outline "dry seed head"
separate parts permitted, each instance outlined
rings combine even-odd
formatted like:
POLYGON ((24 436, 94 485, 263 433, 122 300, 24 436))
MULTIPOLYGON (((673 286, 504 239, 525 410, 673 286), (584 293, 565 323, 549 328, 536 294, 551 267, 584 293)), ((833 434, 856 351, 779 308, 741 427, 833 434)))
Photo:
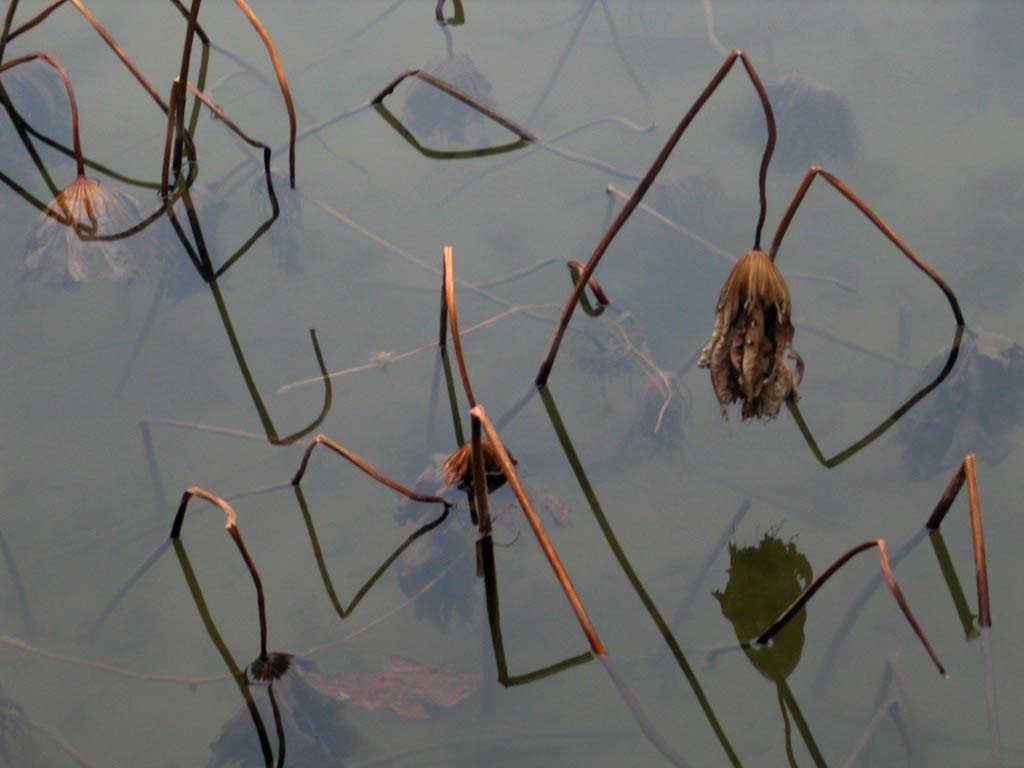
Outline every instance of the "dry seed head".
MULTIPOLYGON (((467 442, 449 457, 444 466, 445 479, 448 486, 470 486, 472 482, 472 442, 467 442)), ((507 481, 503 471, 495 448, 487 439, 481 439, 481 449, 484 460, 484 469, 487 480, 488 491, 495 490, 507 481)), ((512 463, 517 464, 516 460, 510 456, 512 463)))

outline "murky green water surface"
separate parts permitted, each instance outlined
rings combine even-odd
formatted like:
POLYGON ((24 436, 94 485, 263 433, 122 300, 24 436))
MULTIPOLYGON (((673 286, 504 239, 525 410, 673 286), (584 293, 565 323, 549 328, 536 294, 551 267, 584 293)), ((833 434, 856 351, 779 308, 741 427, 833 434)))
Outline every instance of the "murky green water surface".
MULTIPOLYGON (((0 114, 2 459, 4 574, 0 590, 6 765, 264 765, 259 734, 241 691, 249 692, 277 761, 279 748, 266 685, 231 679, 259 650, 253 584, 214 507, 193 500, 178 549, 166 545, 181 491, 195 484, 230 499, 265 587, 271 648, 297 654, 297 666, 276 684, 290 765, 660 765, 669 751, 692 765, 1020 765, 1023 665, 1014 640, 1024 629, 1015 546, 1021 533, 1017 348, 985 346, 978 330, 1024 339, 1019 264, 1023 102, 1018 40, 1024 17, 1016 3, 714 3, 714 32, 724 46, 745 48, 775 98, 783 139, 768 180, 769 237, 812 159, 835 171, 954 287, 970 328, 956 369, 896 426, 831 470, 818 461, 788 410, 769 424, 722 420, 707 375, 691 363, 708 336, 728 261, 639 209, 608 251, 598 273, 614 304, 597 320, 577 312, 543 399, 530 386, 571 283, 562 261, 586 259, 622 202, 607 187, 629 192, 724 58, 710 39, 701 2, 462 3, 464 23, 438 27, 430 3, 253 3, 280 50, 304 130, 366 101, 402 69, 432 64, 558 148, 593 159, 589 165, 536 146, 482 157, 443 156, 515 142, 515 136, 407 80, 384 104, 427 151, 421 153, 372 108, 326 126, 298 143, 298 191, 287 188, 287 119, 262 44, 233 3, 207 1, 200 18, 214 44, 205 83, 211 96, 250 134, 273 145, 278 218, 211 287, 200 277, 166 215, 126 242, 141 271, 131 283, 92 281, 68 291, 25 276, 24 259, 45 201, 74 180, 74 160, 33 137, 34 163, 18 123, 70 145, 68 105, 54 74, 33 63, 2 77, 17 114, 0 114), (458 279, 482 285, 551 258, 557 261, 488 291, 457 288, 462 328, 517 309, 464 339, 472 381, 536 500, 555 496, 569 513, 542 519, 636 705, 632 710, 586 642, 508 487, 497 491, 492 573, 482 578, 464 493, 450 516, 401 552, 364 594, 361 588, 437 507, 409 505, 327 451, 315 453, 299 495, 288 484, 305 444, 271 445, 316 421, 326 403, 310 328, 329 372, 364 367, 330 379, 329 408, 307 437, 322 431, 406 485, 457 444, 436 348, 373 366, 436 341, 442 245, 453 244, 458 279), (876 556, 867 552, 840 573, 770 648, 745 654, 734 647, 764 627, 808 581, 852 545, 884 537, 907 599, 950 674, 940 677, 879 580, 876 556), (965 496, 955 503, 937 547, 919 532, 964 453, 977 452, 993 608, 991 634, 976 627, 972 551, 965 496), (382 673, 397 656, 442 672, 473 690, 451 706, 428 704, 422 713, 360 707, 351 680, 382 673), (780 86, 795 77, 831 111, 783 110, 780 86), (680 373, 660 430, 650 433, 665 396, 654 370, 680 373), (312 675, 350 680, 347 700, 310 686, 312 675), (943 543, 962 586, 966 608, 939 563, 943 543), (537 679, 530 673, 574 658, 581 662, 537 679), (842 103, 854 128, 835 130, 842 103), (493 638, 499 606, 502 665, 493 638)), ((947 351, 956 326, 943 295, 836 192, 818 180, 796 218, 777 260, 792 292, 797 345, 807 364, 800 410, 825 459, 865 436, 934 376, 928 363, 947 351)), ((691 126, 645 203, 736 256, 752 245, 761 147, 756 95, 737 66, 691 126)), ((9 46, 6 59, 39 49, 60 58, 75 83, 86 156, 125 178, 157 181, 166 119, 70 5, 9 46)), ((270 215, 262 164, 203 109, 194 134, 199 170, 190 194, 214 268, 229 260, 270 215)), ((163 94, 177 71, 185 23, 170 4, 95 1, 90 8, 163 94)), ((90 169, 103 188, 127 191, 149 212, 162 208, 157 192, 90 169)), ((195 234, 179 201, 174 216, 192 242, 195 234)), ((44 6, 21 2, 16 25, 44 6)))

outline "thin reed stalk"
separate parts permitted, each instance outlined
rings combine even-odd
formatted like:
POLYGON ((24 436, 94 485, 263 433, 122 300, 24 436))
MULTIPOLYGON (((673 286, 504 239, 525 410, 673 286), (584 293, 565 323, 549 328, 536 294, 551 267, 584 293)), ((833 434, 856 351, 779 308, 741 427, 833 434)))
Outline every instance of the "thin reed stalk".
POLYGON ((297 123, 294 105, 283 66, 275 46, 268 32, 262 23, 244 0, 233 0, 245 15, 265 45, 273 66, 282 94, 288 112, 290 137, 289 144, 289 161, 290 187, 295 190, 296 184, 295 153, 297 130, 297 123))
POLYGON ((560 559, 528 497, 518 477, 513 462, 499 436, 482 406, 476 405, 471 410, 471 415, 479 421, 486 432, 505 475, 538 541, 569 601, 594 653, 599 656, 606 656, 606 651, 560 559))
POLYGON ((88 22, 101 37, 150 96, 160 107, 162 111, 167 112, 167 105, 157 91, 142 74, 139 69, 111 35, 85 5, 81 0, 55 0, 36 16, 21 25, 8 35, 8 41, 14 39, 35 27, 66 2, 70 2, 88 22))
POLYGON ((863 542, 845 553, 808 586, 771 626, 758 636, 752 645, 763 645, 768 643, 786 624, 798 614, 825 582, 855 556, 873 547, 878 549, 882 574, 889 589, 911 627, 925 648, 940 673, 946 677, 945 670, 920 626, 914 617, 906 600, 892 572, 884 538, 863 542))
POLYGON ((260 631, 260 656, 250 667, 256 679, 275 679, 286 672, 291 662, 291 655, 277 652, 267 654, 267 625, 264 593, 261 578, 241 535, 237 522, 237 514, 231 505, 224 499, 193 485, 184 492, 172 526, 171 540, 179 540, 186 510, 188 503, 193 496, 197 496, 220 508, 226 516, 225 528, 235 543, 250 573, 257 595, 260 631))
POLYGON ((402 494, 411 500, 424 503, 438 503, 444 505, 445 509, 449 509, 454 504, 438 496, 418 494, 379 472, 371 466, 363 459, 324 435, 319 435, 307 445, 299 467, 291 481, 292 486, 297 486, 301 481, 305 473, 309 460, 314 448, 318 445, 324 445, 354 465, 363 472, 378 482, 402 494))
POLYGON ((446 344, 444 320, 446 316, 451 329, 452 340, 462 382, 467 399, 471 408, 477 404, 470 382, 462 348, 461 337, 458 328, 457 308, 455 294, 453 250, 452 246, 445 245, 443 251, 443 289, 441 305, 441 314, 442 320, 439 344, 443 349, 446 344))
POLYGON ((79 116, 76 98, 68 73, 58 60, 47 54, 40 52, 35 52, 11 60, 0 65, 0 73, 27 62, 39 60, 56 69, 61 75, 69 101, 72 120, 72 128, 73 144, 78 176, 81 177, 85 175, 85 163, 80 141, 79 116))
POLYGON ((966 480, 968 489, 968 500, 975 564, 978 601, 978 619, 980 627, 991 627, 990 599, 989 592, 982 517, 977 480, 976 456, 970 453, 965 458, 952 479, 926 524, 928 530, 937 531, 966 480))
POLYGON ((485 536, 491 533, 492 524, 489 510, 488 491, 486 479, 485 462, 481 436, 481 424, 479 418, 471 412, 472 478, 476 504, 476 511, 478 518, 478 529, 480 534, 485 536))
POLYGON ((766 180, 768 167, 776 138, 776 131, 773 113, 764 88, 751 62, 743 51, 735 50, 726 59, 697 100, 686 113, 661 150, 641 182, 600 241, 589 259, 566 304, 545 358, 542 363, 535 379, 536 386, 544 386, 547 382, 562 339, 585 287, 614 238, 636 208, 659 174, 681 137, 698 113, 730 71, 737 59, 741 60, 762 104, 768 129, 768 137, 759 172, 759 189, 760 211, 755 231, 755 249, 760 249, 761 234, 766 216, 766 180))

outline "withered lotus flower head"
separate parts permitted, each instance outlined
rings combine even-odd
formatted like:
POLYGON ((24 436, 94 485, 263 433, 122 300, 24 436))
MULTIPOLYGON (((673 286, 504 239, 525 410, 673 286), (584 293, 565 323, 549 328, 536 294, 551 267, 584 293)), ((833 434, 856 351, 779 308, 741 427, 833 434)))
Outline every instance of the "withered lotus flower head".
POLYGON ((702 352, 698 366, 709 369, 714 390, 721 406, 722 415, 726 417, 728 405, 739 400, 742 406, 742 418, 775 419, 787 399, 798 400, 797 389, 803 366, 795 351, 790 354, 797 362, 797 377, 783 358, 791 347, 794 331, 790 318, 791 310, 789 291, 783 278, 767 254, 752 248, 733 268, 720 294, 711 339, 702 352))
MULTIPOLYGON (((467 442, 448 458, 444 465, 444 470, 446 482, 449 486, 457 485, 465 490, 472 486, 472 442, 467 442)), ((487 439, 481 439, 481 446, 484 462, 484 468, 488 492, 493 492, 502 486, 507 480, 498 458, 496 449, 487 439)), ((509 455, 513 464, 517 464, 516 460, 509 455)))
POLYGON ((260 656, 249 665, 249 672, 252 679, 259 681, 273 681, 283 676, 291 666, 293 655, 281 652, 272 652, 264 656, 260 656))
POLYGON ((77 287, 82 283, 96 279, 119 281, 131 280, 137 273, 136 250, 129 238, 110 240, 96 238, 123 232, 142 220, 143 214, 136 200, 125 193, 104 186, 81 174, 77 179, 51 202, 40 216, 27 248, 23 276, 41 279, 57 287, 77 287))

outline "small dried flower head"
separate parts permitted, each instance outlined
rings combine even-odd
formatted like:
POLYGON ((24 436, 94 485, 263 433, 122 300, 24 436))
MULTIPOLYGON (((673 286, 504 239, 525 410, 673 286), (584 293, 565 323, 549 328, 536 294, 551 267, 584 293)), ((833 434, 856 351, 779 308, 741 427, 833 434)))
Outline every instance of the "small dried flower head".
POLYGON ((794 333, 790 317, 791 307, 788 289, 783 278, 767 254, 757 249, 750 251, 735 265, 720 294, 711 339, 702 352, 698 365, 710 369, 712 383, 724 417, 731 402, 741 401, 743 418, 775 419, 787 399, 797 400, 799 377, 795 378, 783 356, 791 345, 794 333))
POLYGON ((115 189, 103 187, 97 182, 84 176, 80 176, 55 198, 41 215, 28 244, 24 273, 26 277, 37 278, 59 287, 77 287, 82 283, 96 279, 123 281, 132 279, 137 273, 137 243, 132 243, 132 238, 105 240, 96 238, 123 232, 143 220, 142 211, 134 198, 115 189))
POLYGON ((252 679, 259 681, 271 681, 276 680, 283 676, 290 666, 293 658, 292 654, 277 652, 272 652, 264 656, 260 656, 249 665, 249 672, 252 679))
MULTIPOLYGON (((421 137, 440 136, 453 143, 467 143, 466 131, 471 125, 483 122, 485 117, 477 111, 427 82, 417 79, 410 86, 403 113, 411 129, 421 137)), ((493 107, 495 103, 491 95, 491 83, 479 70, 468 55, 446 54, 431 60, 423 70, 463 91, 481 103, 493 107)))
MULTIPOLYGON (((449 486, 457 485, 460 489, 469 489, 472 485, 472 461, 473 455, 471 442, 466 442, 463 446, 450 456, 444 466, 445 479, 449 486)), ((484 468, 487 487, 488 492, 493 492, 502 486, 507 480, 499 461, 496 449, 487 439, 481 439, 481 446, 484 462, 484 468)), ((513 465, 517 463, 515 459, 510 456, 513 465)))

